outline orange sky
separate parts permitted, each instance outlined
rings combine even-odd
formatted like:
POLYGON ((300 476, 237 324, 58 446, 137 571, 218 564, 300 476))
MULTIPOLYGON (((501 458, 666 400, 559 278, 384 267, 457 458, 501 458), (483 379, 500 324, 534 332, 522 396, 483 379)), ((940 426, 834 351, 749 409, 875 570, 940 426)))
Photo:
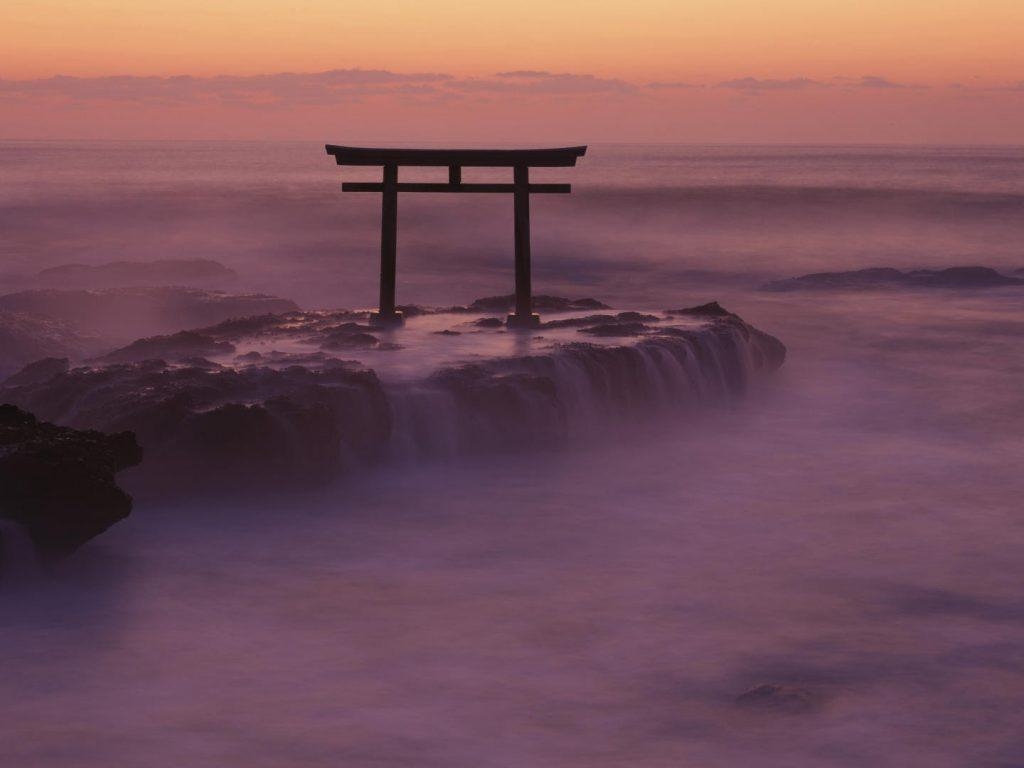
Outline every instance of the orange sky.
POLYGON ((521 0, 498 4, 454 0, 373 2, 233 0, 124 1, 106 0, 6 0, 0 7, 0 105, 8 114, 0 136, 51 135, 179 135, 247 135, 254 128, 240 101, 261 105, 260 129, 290 136, 344 119, 373 134, 396 120, 420 119, 420 133, 444 133, 444 115, 465 115, 460 124, 472 135, 514 118, 528 135, 587 126, 604 139, 709 140, 710 124, 724 140, 752 140, 761 130, 766 141, 843 133, 843 140, 1008 141, 1021 134, 1024 93, 1024 3, 1019 0, 863 0, 856 2, 721 0, 615 0, 521 0), (411 80, 382 92, 347 85, 336 101, 316 97, 313 82, 303 103, 285 95, 286 84, 234 83, 226 96, 210 78, 291 72, 303 74, 349 69, 449 75, 448 82, 411 80), (157 81, 133 80, 130 95, 110 96, 106 81, 89 80, 111 75, 146 76, 190 75, 206 79, 188 96, 157 81), (511 69, 570 74, 576 80, 530 82, 492 77, 511 69), (45 80, 57 74, 87 79, 60 87, 45 80), (629 100, 629 114, 607 114, 609 104, 629 100), (694 87, 651 89, 650 83, 682 83, 694 87), (703 126, 684 121, 694 110, 703 114, 703 126))

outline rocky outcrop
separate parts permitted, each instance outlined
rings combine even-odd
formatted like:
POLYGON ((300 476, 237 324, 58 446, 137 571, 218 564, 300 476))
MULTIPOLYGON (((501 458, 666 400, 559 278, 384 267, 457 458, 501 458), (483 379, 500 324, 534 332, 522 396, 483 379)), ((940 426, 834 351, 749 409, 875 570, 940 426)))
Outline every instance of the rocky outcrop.
POLYGON ((753 378, 783 365, 786 347, 715 303, 661 314, 575 312, 580 316, 548 319, 538 333, 510 347, 501 318, 425 312, 429 317, 409 319, 403 328, 383 333, 367 324, 368 312, 298 311, 231 319, 193 331, 141 340, 89 364, 64 370, 56 363, 32 365, 0 389, 0 396, 46 419, 77 428, 135 432, 148 457, 131 478, 142 487, 178 492, 195 488, 254 488, 321 481, 394 454, 420 457, 556 446, 589 431, 603 431, 618 418, 632 421, 743 395, 753 378), (388 377, 382 382, 370 367, 379 367, 388 377))
POLYGON ((0 404, 0 517, 18 523, 28 534, 42 559, 54 559, 67 555, 131 513, 132 499, 114 483, 116 473, 141 461, 141 451, 132 433, 105 434, 95 431, 81 431, 38 421, 33 415, 12 405, 0 404))
POLYGON ((250 365, 236 369, 215 365, 173 365, 161 360, 76 368, 46 382, 0 389, 0 397, 52 421, 80 428, 110 431, 132 430, 147 453, 146 463, 135 473, 141 488, 179 492, 202 488, 257 488, 326 479, 377 457, 385 450, 390 430, 390 411, 375 373, 342 364, 317 370, 293 365, 279 369, 250 365))
POLYGON ((871 290, 901 288, 924 289, 980 289, 1024 285, 1024 279, 1005 275, 993 269, 985 267, 969 266, 935 270, 922 270, 902 271, 892 268, 875 268, 843 272, 815 273, 789 279, 771 282, 763 286, 765 290, 778 292, 803 291, 871 290))

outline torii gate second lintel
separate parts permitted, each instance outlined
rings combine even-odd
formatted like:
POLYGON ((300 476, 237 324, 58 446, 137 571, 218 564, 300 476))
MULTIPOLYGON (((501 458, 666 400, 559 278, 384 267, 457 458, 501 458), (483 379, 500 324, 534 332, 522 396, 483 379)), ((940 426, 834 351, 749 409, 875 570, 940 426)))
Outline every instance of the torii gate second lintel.
POLYGON ((398 149, 366 148, 326 145, 327 154, 334 156, 339 166, 382 166, 382 182, 343 182, 341 191, 382 192, 382 224, 379 310, 371 319, 380 324, 401 324, 402 316, 396 309, 397 199, 399 192, 440 193, 512 193, 514 202, 515 286, 515 312, 507 318, 509 327, 536 327, 540 319, 532 310, 529 195, 536 193, 570 193, 570 184, 530 184, 529 167, 574 167, 577 159, 586 153, 587 146, 547 149, 488 150, 482 149, 398 149), (424 167, 449 167, 448 183, 399 183, 397 170, 401 165, 424 167), (514 183, 462 183, 462 167, 512 167, 514 183))

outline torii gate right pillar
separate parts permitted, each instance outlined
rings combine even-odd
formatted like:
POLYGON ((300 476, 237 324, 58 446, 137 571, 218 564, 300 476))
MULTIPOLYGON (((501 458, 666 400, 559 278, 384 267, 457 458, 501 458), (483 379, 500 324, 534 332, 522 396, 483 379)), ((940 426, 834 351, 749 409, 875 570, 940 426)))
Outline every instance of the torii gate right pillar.
POLYGON ((533 313, 531 275, 531 250, 528 165, 516 165, 514 169, 514 239, 515 261, 515 312, 507 318, 508 327, 529 328, 537 327, 540 323, 539 315, 533 313))

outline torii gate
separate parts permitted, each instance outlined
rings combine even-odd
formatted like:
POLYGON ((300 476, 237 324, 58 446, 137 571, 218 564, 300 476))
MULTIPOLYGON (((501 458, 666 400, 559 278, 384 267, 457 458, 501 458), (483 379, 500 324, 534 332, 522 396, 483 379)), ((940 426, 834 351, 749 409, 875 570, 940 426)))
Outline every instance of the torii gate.
POLYGON ((530 248, 529 195, 535 193, 571 193, 571 184, 530 184, 529 167, 574 167, 577 159, 585 154, 587 146, 547 149, 491 150, 477 149, 399 149, 365 148, 326 145, 327 154, 334 156, 339 166, 383 166, 382 182, 343 182, 342 191, 382 193, 382 224, 379 310, 370 319, 377 324, 400 324, 403 316, 395 307, 397 231, 397 201, 399 192, 440 193, 512 193, 514 197, 515 286, 515 312, 506 319, 509 327, 529 328, 539 325, 539 316, 532 312, 530 248), (399 183, 398 168, 402 166, 449 167, 448 183, 399 183), (462 183, 462 167, 513 167, 513 183, 462 183))

